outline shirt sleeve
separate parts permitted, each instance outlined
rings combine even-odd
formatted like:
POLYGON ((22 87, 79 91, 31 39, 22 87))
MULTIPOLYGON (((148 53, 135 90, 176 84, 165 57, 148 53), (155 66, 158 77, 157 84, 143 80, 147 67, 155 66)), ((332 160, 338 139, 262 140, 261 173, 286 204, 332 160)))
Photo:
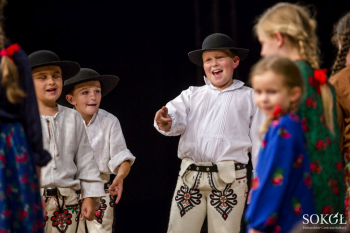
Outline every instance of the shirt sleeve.
POLYGON ((255 104, 254 105, 254 113, 250 127, 250 137, 252 144, 252 152, 251 150, 252 155, 252 159, 253 169, 255 169, 258 160, 258 156, 261 144, 261 139, 259 136, 259 131, 260 127, 264 122, 266 120, 266 116, 257 108, 255 104))
POLYGON ((89 142, 85 129, 83 121, 79 119, 80 115, 75 117, 76 127, 76 135, 78 146, 75 157, 75 161, 77 168, 76 179, 79 179, 80 181, 82 193, 82 198, 91 197, 95 197, 97 198, 105 196, 104 185, 100 177, 100 173, 96 162, 93 155, 93 151, 89 142))
POLYGON ((173 100, 167 103, 166 107, 168 108, 168 114, 172 119, 172 123, 170 131, 166 132, 160 129, 159 128, 155 120, 154 121, 154 127, 155 127, 157 131, 166 136, 176 136, 180 135, 184 133, 187 125, 187 115, 190 110, 190 102, 192 86, 190 88, 184 91, 178 96, 173 100))
POLYGON ((30 66, 28 61, 27 56, 23 50, 21 50, 17 53, 15 53, 14 58, 18 70, 18 74, 21 81, 22 86, 26 95, 21 104, 22 124, 24 128, 26 136, 27 141, 32 152, 35 162, 36 166, 42 167, 46 165, 51 159, 50 155, 47 151, 43 149, 43 144, 41 124, 37 101, 34 87, 32 74, 30 66))
POLYGON ((273 229, 275 222, 270 220, 277 217, 282 201, 291 178, 291 173, 294 156, 296 149, 293 145, 293 141, 291 129, 293 127, 277 126, 274 128, 270 128, 271 130, 266 138, 264 139, 262 147, 263 152, 260 154, 259 163, 255 171, 257 175, 252 181, 252 189, 251 200, 247 210, 246 217, 249 223, 249 227, 263 232, 268 232, 268 230, 273 229), (273 201, 271 201, 271 197, 273 197, 273 201))
POLYGON ((126 143, 124 138, 119 120, 116 117, 115 120, 111 126, 110 141, 110 159, 108 163, 108 167, 112 173, 117 174, 120 164, 127 160, 131 162, 131 166, 134 162, 135 158, 132 154, 127 148, 126 143))

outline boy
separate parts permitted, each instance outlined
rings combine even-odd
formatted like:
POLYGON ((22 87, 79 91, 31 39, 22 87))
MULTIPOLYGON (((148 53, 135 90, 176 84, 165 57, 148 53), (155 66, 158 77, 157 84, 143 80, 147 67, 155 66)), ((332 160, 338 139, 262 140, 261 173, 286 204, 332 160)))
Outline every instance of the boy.
MULTIPOLYGON (((112 232, 113 216, 113 207, 114 205, 112 196, 117 194, 116 205, 121 198, 123 187, 123 180, 128 175, 131 166, 135 158, 127 148, 120 124, 117 118, 103 109, 99 109, 101 98, 113 90, 119 81, 118 76, 108 75, 99 75, 96 71, 86 68, 81 68, 80 72, 72 78, 65 81, 62 94, 58 101, 63 105, 73 105, 75 110, 81 114, 89 140, 93 149, 95 159, 98 164, 101 178, 105 184, 105 196, 100 199, 100 204, 96 211, 95 217, 94 221, 86 222, 88 232, 112 232), (111 186, 109 186, 110 182, 110 174, 117 174, 111 186)), ((79 232, 84 232, 83 228, 79 226, 79 232)))
MULTIPOLYGON (((207 215, 209 232, 239 232, 241 219, 245 204, 247 194, 246 173, 246 167, 249 152, 256 156, 259 144, 257 134, 261 116, 253 100, 253 89, 244 86, 243 82, 232 78, 234 70, 238 65, 248 54, 248 49, 235 48, 232 39, 223 34, 215 33, 207 37, 203 42, 201 50, 192 51, 188 54, 191 61, 197 65, 203 66, 206 75, 205 80, 206 85, 199 87, 191 87, 184 91, 180 95, 158 111, 155 116, 154 126, 162 134, 168 136, 181 135, 178 151, 178 156, 182 161, 180 172, 171 208, 168 232, 199 232, 207 215)), ((255 165, 255 159, 253 155, 253 165, 255 165)))
POLYGON ((80 67, 76 62, 60 61, 57 55, 50 51, 42 50, 33 53, 29 55, 29 59, 32 69, 35 90, 37 98, 43 133, 44 148, 50 152, 52 159, 50 163, 41 170, 41 189, 46 208, 45 225, 45 232, 49 233, 54 232, 75 232, 77 227, 79 216, 78 216, 81 211, 81 220, 85 218, 93 221, 94 215, 95 199, 104 196, 103 185, 99 175, 98 167, 93 157, 93 153, 80 116, 76 111, 56 104, 62 90, 63 79, 69 78, 78 73, 80 67), (82 195, 85 199, 83 203, 80 212, 76 194, 81 191, 82 195))

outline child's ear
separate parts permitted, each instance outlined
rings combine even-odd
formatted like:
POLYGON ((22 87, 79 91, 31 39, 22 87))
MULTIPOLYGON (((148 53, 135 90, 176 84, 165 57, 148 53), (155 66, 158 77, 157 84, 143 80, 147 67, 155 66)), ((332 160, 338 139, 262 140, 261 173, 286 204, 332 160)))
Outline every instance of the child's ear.
POLYGON ((301 97, 302 93, 302 91, 300 87, 296 87, 292 88, 292 89, 290 93, 291 95, 291 101, 294 102, 298 101, 301 97))
POLYGON ((285 41, 284 41, 285 39, 283 35, 279 32, 274 33, 273 35, 277 41, 277 43, 278 47, 282 47, 282 45, 283 45, 285 41))
POLYGON ((233 67, 235 70, 238 66, 240 61, 240 58, 237 56, 236 55, 233 59, 234 63, 233 67))
POLYGON ((66 100, 71 104, 75 106, 76 104, 76 102, 73 96, 69 94, 66 95, 66 100))

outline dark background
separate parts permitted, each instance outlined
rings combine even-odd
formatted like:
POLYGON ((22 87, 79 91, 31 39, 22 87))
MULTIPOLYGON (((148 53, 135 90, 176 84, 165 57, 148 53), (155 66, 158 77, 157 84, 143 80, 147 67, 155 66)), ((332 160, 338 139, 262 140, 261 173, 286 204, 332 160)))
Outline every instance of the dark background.
MULTIPOLYGON (((164 137, 153 128, 153 120, 155 112, 185 89, 193 85, 203 85, 203 70, 190 62, 187 56, 187 52, 200 48, 202 40, 211 33, 220 32, 230 36, 242 47, 250 49, 250 55, 238 68, 235 77, 246 82, 250 68, 260 57, 260 45, 253 35, 252 30, 256 17, 278 1, 267 0, 263 1, 255 0, 192 0, 141 1, 119 0, 79 1, 75 0, 47 1, 10 0, 5 10, 5 30, 9 38, 20 45, 29 54, 37 50, 47 49, 56 52, 61 59, 77 61, 81 66, 94 69, 101 74, 113 74, 119 76, 121 81, 112 93, 103 98, 101 107, 117 116, 120 121, 128 147, 137 158, 129 176, 125 179, 123 197, 115 209, 115 231, 119 233, 128 232, 166 232, 170 208, 180 163, 177 154, 178 137, 164 137)), ((319 1, 319 0, 299 2, 308 6, 316 16, 318 23, 317 31, 320 41, 323 63, 322 67, 330 68, 335 56, 334 49, 330 41, 332 26, 350 7, 346 6, 346 1, 336 0, 319 1)))

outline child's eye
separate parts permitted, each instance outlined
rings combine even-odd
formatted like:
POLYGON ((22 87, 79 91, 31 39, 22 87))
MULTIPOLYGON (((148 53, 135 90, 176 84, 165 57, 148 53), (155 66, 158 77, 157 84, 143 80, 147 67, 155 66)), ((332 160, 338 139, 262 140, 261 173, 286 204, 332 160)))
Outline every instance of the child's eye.
POLYGON ((277 92, 274 90, 268 90, 267 93, 271 94, 275 94, 277 92))
POLYGON ((96 90, 95 93, 100 93, 101 91, 100 90, 96 90))
POLYGON ((219 56, 219 57, 216 58, 218 59, 225 58, 223 56, 219 56))
POLYGON ((52 77, 56 78, 60 78, 62 76, 58 75, 55 75, 52 77))
POLYGON ((207 60, 204 61, 207 62, 211 61, 211 59, 207 59, 207 60))
POLYGON ((261 94, 261 91, 259 90, 254 90, 256 94, 261 94))
POLYGON ((88 91, 85 91, 81 94, 86 95, 88 94, 88 91))

